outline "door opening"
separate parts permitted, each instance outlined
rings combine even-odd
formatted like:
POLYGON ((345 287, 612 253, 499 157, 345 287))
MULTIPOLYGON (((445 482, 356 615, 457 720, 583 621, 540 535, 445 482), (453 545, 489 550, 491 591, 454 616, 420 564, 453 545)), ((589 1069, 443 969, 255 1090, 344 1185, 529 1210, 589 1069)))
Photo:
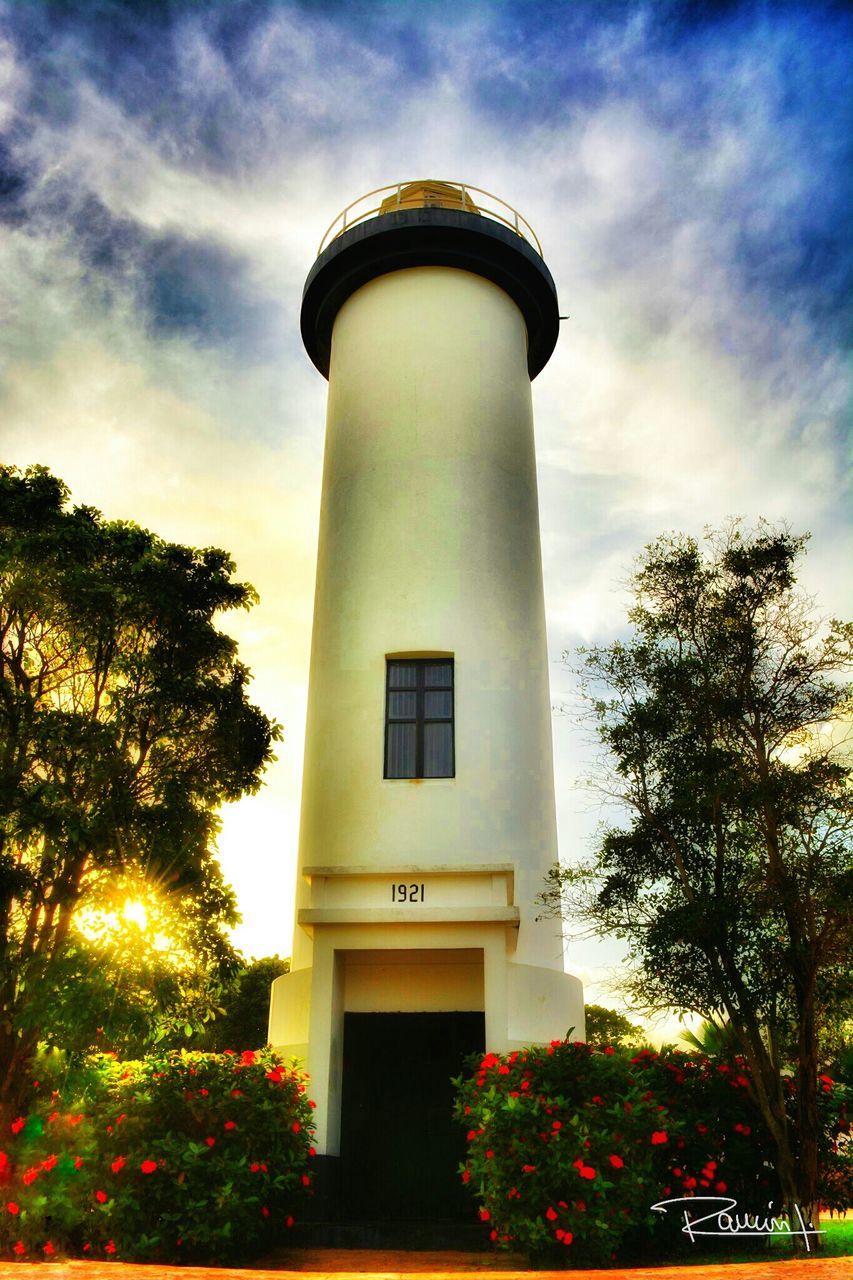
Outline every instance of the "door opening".
POLYGON ((384 1013, 345 1013, 344 1026, 341 1127, 341 1193, 345 1215, 362 1219, 435 1220, 443 1219, 472 1220, 473 1200, 461 1183, 457 1168, 466 1156, 465 1130, 452 1117, 453 1088, 450 1079, 460 1073, 465 1055, 485 1051, 485 1014, 481 1012, 384 1013))

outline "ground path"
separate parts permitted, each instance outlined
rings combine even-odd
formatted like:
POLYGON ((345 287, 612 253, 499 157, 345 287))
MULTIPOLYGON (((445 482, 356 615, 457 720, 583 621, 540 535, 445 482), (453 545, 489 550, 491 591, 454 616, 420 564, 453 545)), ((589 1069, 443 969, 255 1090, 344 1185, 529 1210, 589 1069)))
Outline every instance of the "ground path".
POLYGON ((533 1274, 542 1280, 853 1280, 853 1258, 809 1258, 802 1260, 686 1266, 641 1267, 636 1269, 545 1271, 530 1273, 518 1258, 451 1252, 416 1252, 381 1250, 293 1249, 281 1254, 274 1267, 236 1268, 149 1265, 86 1261, 0 1264, 0 1276, 14 1280, 203 1280, 287 1280, 287 1276, 297 1276, 302 1280, 344 1280, 372 1275, 379 1280, 394 1280, 414 1273, 437 1280, 455 1280, 497 1271, 501 1280, 530 1280, 533 1274))

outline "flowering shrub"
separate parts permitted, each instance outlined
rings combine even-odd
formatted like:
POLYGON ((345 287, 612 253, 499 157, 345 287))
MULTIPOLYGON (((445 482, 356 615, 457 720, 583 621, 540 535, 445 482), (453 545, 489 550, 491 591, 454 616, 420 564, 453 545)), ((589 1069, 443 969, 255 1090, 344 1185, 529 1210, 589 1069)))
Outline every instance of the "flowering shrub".
POLYGON ((685 1126, 636 1076, 626 1057, 607 1048, 599 1053, 584 1043, 556 1042, 516 1052, 505 1058, 487 1053, 474 1076, 460 1085, 456 1106, 456 1117, 468 1126, 469 1154, 461 1175, 481 1199, 480 1219, 490 1224, 490 1237, 501 1244, 522 1246, 543 1259, 559 1249, 570 1261, 597 1262, 611 1258, 629 1228, 639 1222, 653 1223, 650 1205, 658 1198, 669 1156, 685 1126))
MULTIPOLYGON (((493 1242, 527 1248, 535 1258, 551 1263, 596 1263, 614 1258, 621 1247, 634 1246, 654 1232, 674 1248, 684 1241, 672 1233, 672 1221, 650 1210, 655 1201, 683 1196, 732 1194, 744 1210, 754 1211, 780 1199, 771 1160, 771 1147, 751 1092, 743 1060, 721 1063, 677 1052, 596 1050, 583 1043, 554 1041, 550 1046, 528 1048, 503 1057, 487 1053, 469 1079, 459 1081, 455 1114, 468 1130, 469 1151, 461 1176, 476 1194, 493 1242)), ((838 1092, 830 1081, 824 1090, 825 1157, 829 1162, 840 1122, 838 1092)))
POLYGON ((55 1093, 12 1122, 0 1158, 3 1201, 0 1216, 0 1248, 6 1257, 49 1257, 61 1253, 140 1260, 224 1261, 249 1255, 293 1222, 293 1212, 310 1186, 312 1112, 303 1077, 267 1050, 234 1054, 171 1052, 124 1064, 108 1056, 93 1060, 87 1095, 78 1107, 70 1107, 55 1093))

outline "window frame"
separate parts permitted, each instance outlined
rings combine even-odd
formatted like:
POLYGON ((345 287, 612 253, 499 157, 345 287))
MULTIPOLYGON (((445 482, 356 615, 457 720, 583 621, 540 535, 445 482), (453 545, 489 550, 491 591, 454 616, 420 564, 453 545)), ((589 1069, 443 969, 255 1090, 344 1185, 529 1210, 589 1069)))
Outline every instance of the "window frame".
POLYGON ((383 780, 429 780, 455 777, 455 661, 452 655, 425 658, 397 656, 386 658, 384 755, 383 766, 383 780), (415 724, 415 773, 411 775, 399 775, 389 774, 389 736, 391 724, 415 724), (425 726, 438 723, 450 724, 450 773, 424 775, 425 738, 425 726), (396 692, 415 692, 415 716, 390 718, 390 695, 396 692), (426 693, 450 693, 450 714, 446 716, 425 715, 426 693), (425 679, 427 668, 441 666, 450 667, 450 684, 426 686, 425 679), (392 684, 393 671, 400 667, 416 667, 415 688, 392 684))

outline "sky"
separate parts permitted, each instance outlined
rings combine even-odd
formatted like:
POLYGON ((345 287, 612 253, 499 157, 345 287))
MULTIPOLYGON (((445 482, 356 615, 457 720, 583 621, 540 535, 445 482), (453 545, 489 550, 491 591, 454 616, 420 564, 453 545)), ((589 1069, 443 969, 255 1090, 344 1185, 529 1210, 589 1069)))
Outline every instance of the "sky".
MULTIPOLYGON (((813 534, 802 580, 828 614, 850 617, 850 247, 853 14, 846 5, 769 3, 336 0, 296 3, 187 0, 0 0, 0 461, 45 464, 71 486, 72 498, 186 544, 225 547, 262 600, 250 614, 226 622, 254 676, 251 695, 286 731, 263 791, 224 810, 219 857, 244 914, 234 940, 247 955, 289 954, 327 384, 302 350, 298 321, 302 287, 324 230, 344 205, 380 185, 424 177, 465 181, 495 193, 520 210, 538 232, 566 320, 555 354, 533 385, 561 857, 568 862, 588 855, 601 811, 583 783, 594 751, 577 718, 566 652, 625 633, 626 583, 635 556, 657 535, 763 516, 813 534)), ((569 967, 586 981, 588 999, 616 1006, 620 947, 578 939, 569 945, 569 967)))

